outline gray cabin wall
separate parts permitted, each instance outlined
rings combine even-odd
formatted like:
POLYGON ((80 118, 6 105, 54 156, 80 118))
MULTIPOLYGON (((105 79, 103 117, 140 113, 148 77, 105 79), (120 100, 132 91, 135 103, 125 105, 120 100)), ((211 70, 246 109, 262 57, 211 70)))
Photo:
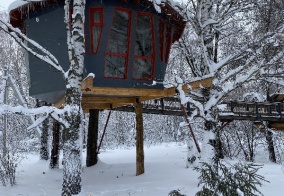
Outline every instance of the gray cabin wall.
MULTIPOLYGON (((155 47, 154 80, 162 83, 165 75, 166 64, 160 60, 159 37, 159 31, 158 27, 160 14, 157 13, 154 8, 141 5, 135 5, 131 3, 125 3, 115 0, 109 0, 103 1, 96 0, 92 1, 87 1, 86 7, 85 34, 85 50, 86 48, 85 61, 84 76, 86 76, 90 73, 95 73, 94 84, 92 85, 99 87, 141 88, 164 89, 163 84, 160 83, 156 85, 152 86, 153 80, 132 80, 132 68, 134 51, 136 20, 136 11, 149 12, 153 14, 154 20, 154 43, 155 47), (104 73, 105 53, 106 47, 115 7, 120 7, 133 10, 132 13, 131 32, 130 49, 127 79, 104 78, 104 73), (89 12, 90 8, 97 6, 103 7, 104 13, 104 23, 102 36, 99 48, 97 54, 91 54, 91 47, 89 12)), ((48 50, 59 60, 59 64, 67 71, 69 64, 66 40, 66 32, 64 20, 64 13, 63 4, 60 5, 45 7, 41 10, 37 11, 30 11, 29 18, 26 22, 27 35, 48 50)), ((30 95, 41 100, 54 103, 64 96, 65 84, 61 74, 33 55, 29 55, 30 85, 30 95)))
MULTIPOLYGON (((47 8, 43 10, 36 11, 29 14, 29 18, 26 22, 26 26, 27 32, 28 37, 34 40, 42 46, 53 54, 58 60, 60 65, 66 70, 68 69, 69 65, 66 40, 66 30, 64 20, 64 11, 62 6, 59 10, 57 5, 56 7, 53 6, 47 8)), ((29 91, 30 95, 34 97, 44 101, 53 103, 57 101, 64 96, 65 83, 61 74, 53 68, 43 61, 39 59, 33 55, 29 54, 30 87, 29 91)))

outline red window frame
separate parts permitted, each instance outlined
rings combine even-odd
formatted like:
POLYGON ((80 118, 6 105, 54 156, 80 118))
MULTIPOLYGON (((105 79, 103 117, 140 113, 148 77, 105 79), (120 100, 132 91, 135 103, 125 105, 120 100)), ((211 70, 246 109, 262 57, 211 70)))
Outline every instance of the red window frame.
MULTIPOLYGON (((134 70, 134 64, 133 66, 132 75, 132 79, 135 80, 153 80, 154 76, 154 68, 155 62, 154 64, 155 55, 154 32, 154 24, 153 14, 149 13, 141 12, 138 11, 136 12, 137 16, 140 15, 145 16, 149 16, 150 20, 151 34, 151 39, 152 55, 150 56, 143 56, 135 55, 134 53, 133 60, 134 63, 135 59, 142 59, 151 60, 151 77, 149 78, 136 78, 133 76, 134 70)), ((136 22, 136 29, 137 27, 137 20, 136 22)))
MULTIPOLYGON (((104 65, 104 78, 122 79, 127 79, 128 71, 129 57, 130 39, 131 33, 132 15, 132 10, 124 8, 118 7, 116 7, 114 11, 113 17, 112 20, 111 26, 112 28, 115 14, 116 10, 117 11, 125 12, 128 13, 129 17, 129 19, 127 31, 127 38, 126 49, 126 53, 124 54, 108 52, 107 50, 105 53, 105 61, 106 63, 106 56, 116 56, 125 58, 125 72, 123 76, 124 77, 118 77, 106 76, 106 64, 105 62, 104 65)), ((111 32, 111 30, 110 30, 107 41, 107 47, 105 48, 108 48, 109 40, 111 32)))
POLYGON ((103 11, 103 7, 91 7, 89 11, 90 28, 91 45, 91 53, 93 54, 97 54, 98 50, 100 46, 101 40, 103 29, 104 24, 103 11), (94 40, 92 30, 93 27, 101 27, 101 29, 98 41, 97 47, 98 48, 94 49, 94 40), (99 22, 95 22, 93 19, 94 13, 97 12, 100 14, 100 20, 99 22))

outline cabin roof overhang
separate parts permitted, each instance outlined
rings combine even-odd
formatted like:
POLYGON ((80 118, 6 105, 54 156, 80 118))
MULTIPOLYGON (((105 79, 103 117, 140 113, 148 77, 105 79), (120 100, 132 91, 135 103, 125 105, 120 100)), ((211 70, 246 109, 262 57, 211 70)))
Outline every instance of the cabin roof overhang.
MULTIPOLYGON (((57 5, 60 3, 65 2, 62 0, 44 0, 46 1, 36 2, 28 2, 30 3, 20 1, 16 1, 10 5, 9 10, 10 23, 11 23, 13 27, 15 27, 20 28, 24 33, 25 31, 24 21, 28 18, 28 13, 33 11, 46 9, 44 8, 51 5, 57 5)), ((173 42, 177 41, 181 36, 184 30, 186 23, 184 19, 169 3, 165 2, 163 2, 160 7, 161 9, 161 14, 162 14, 175 24, 176 28, 173 36, 173 42)), ((131 1, 135 4, 142 4, 142 3, 150 6, 154 6, 153 3, 148 0, 117 0, 119 1, 127 3, 127 2, 131 1)))

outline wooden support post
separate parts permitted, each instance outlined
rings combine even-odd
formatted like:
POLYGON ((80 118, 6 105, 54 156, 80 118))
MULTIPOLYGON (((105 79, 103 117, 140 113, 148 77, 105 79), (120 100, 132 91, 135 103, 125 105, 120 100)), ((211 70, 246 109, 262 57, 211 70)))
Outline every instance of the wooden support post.
POLYGON ((87 147, 87 151, 86 162, 86 166, 89 167, 94 165, 97 164, 98 159, 97 154, 97 148, 98 132, 99 114, 99 110, 97 109, 93 109, 89 110, 89 121, 88 128, 87 147))
POLYGON ((60 126, 58 122, 54 122, 53 127, 53 133, 52 146, 51 155, 50 164, 50 168, 59 168, 59 139, 60 133, 59 135, 60 127, 60 126))
POLYGON ((136 176, 140 175, 144 173, 144 158, 143 139, 143 121, 142 110, 143 112, 142 103, 138 101, 135 104, 134 102, 134 106, 136 117, 136 176))

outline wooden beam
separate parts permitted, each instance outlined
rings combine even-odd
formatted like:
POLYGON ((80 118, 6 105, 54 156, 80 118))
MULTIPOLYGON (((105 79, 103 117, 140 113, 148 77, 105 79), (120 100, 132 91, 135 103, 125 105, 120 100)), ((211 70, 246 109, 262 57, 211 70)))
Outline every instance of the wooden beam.
POLYGON ((270 125, 272 126, 270 127, 278 130, 282 130, 283 132, 284 128, 284 123, 271 123, 270 125))
POLYGON ((86 91, 93 86, 93 78, 94 77, 90 76, 85 79, 83 81, 81 85, 81 87, 82 91, 86 91))
POLYGON ((135 103, 136 99, 136 98, 119 97, 103 97, 83 96, 82 99, 82 103, 111 103, 115 104, 130 103, 135 103))
POLYGON ((90 104, 86 103, 82 103, 82 106, 83 110, 88 109, 111 109, 112 107, 113 106, 109 103, 92 103, 90 104))
POLYGON ((162 96, 168 96, 166 91, 163 89, 152 89, 124 88, 106 87, 92 87, 86 91, 83 91, 83 95, 87 95, 104 96, 117 96, 117 97, 121 96, 128 97, 136 97, 147 96, 151 97, 162 96))
MULTIPOLYGON (((185 92, 188 92, 192 90, 197 90, 202 86, 206 88, 208 88, 212 86, 212 82, 213 78, 211 77, 209 78, 208 78, 201 80, 190 82, 186 84, 183 85, 182 88, 185 92), (190 85, 191 89, 188 88, 190 85)), ((168 98, 170 96, 172 96, 176 94, 176 87, 172 87, 164 90, 167 91, 168 98)))
MULTIPOLYGON (((93 87, 93 77, 89 76, 82 83, 81 87, 82 91, 82 107, 84 111, 88 113, 89 109, 109 109, 123 106, 128 105, 135 103, 137 97, 141 102, 156 99, 174 96, 177 92, 176 91, 176 87, 173 87, 165 89, 159 89, 125 88, 103 87, 93 87)), ((212 84, 212 78, 207 78, 202 80, 194 81, 184 85, 182 87, 185 92, 189 92, 190 90, 195 90, 200 88, 200 86, 206 87, 210 87, 212 84), (191 89, 187 87, 191 86, 191 89)), ((63 98, 54 105, 59 108, 63 107, 65 102, 65 98, 63 98)))
POLYGON ((53 104, 55 107, 59 108, 63 108, 63 107, 65 103, 65 97, 61 98, 57 103, 53 104))
MULTIPOLYGON (((148 100, 153 99, 159 98, 168 97, 172 96, 176 94, 176 87, 173 87, 165 89, 158 89, 128 88, 124 88, 104 87, 96 87, 90 86, 87 88, 82 88, 83 94, 84 95, 105 96, 114 96, 121 97, 119 96, 130 97, 142 97, 148 100)), ((212 78, 207 78, 203 80, 194 81, 183 85, 183 90, 188 93, 191 89, 188 88, 188 86, 191 86, 192 90, 196 90, 200 88, 200 86, 207 87, 211 87, 212 85, 212 78)))
POLYGON ((144 157, 143 132, 143 119, 142 112, 143 110, 141 101, 134 104, 134 105, 136 117, 136 176, 140 175, 144 173, 144 157))

